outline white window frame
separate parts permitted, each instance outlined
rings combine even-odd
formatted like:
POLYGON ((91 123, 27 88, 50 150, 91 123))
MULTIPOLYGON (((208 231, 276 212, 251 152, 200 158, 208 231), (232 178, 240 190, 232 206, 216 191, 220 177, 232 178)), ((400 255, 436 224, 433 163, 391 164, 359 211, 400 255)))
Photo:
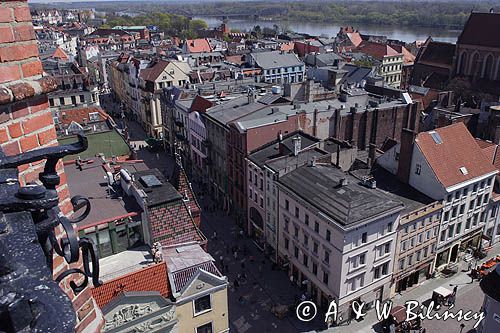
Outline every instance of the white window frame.
POLYGON ((193 299, 192 303, 193 311, 193 317, 197 317, 198 316, 209 312, 213 310, 212 303, 213 303, 212 296, 211 294, 207 294, 196 298, 197 299, 193 299), (199 311, 201 312, 196 312, 195 303, 195 301, 207 296, 209 296, 210 300, 210 308, 205 310, 199 311))

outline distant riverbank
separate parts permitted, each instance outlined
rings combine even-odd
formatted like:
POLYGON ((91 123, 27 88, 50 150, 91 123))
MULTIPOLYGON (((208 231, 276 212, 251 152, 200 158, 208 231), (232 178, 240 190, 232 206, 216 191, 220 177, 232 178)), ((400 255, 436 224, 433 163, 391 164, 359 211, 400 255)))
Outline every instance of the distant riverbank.
MULTIPOLYGON (((419 40, 425 40, 428 36, 432 36, 434 40, 451 43, 455 43, 462 29, 458 30, 440 28, 420 27, 393 26, 358 24, 347 24, 316 22, 286 21, 264 20, 240 19, 228 20, 229 27, 243 31, 248 31, 252 30, 254 26, 259 25, 261 28, 266 27, 272 28, 275 24, 281 28, 285 28, 298 33, 305 33, 316 36, 325 35, 331 37, 337 34, 341 26, 350 25, 357 29, 363 34, 387 36, 389 38, 403 41, 409 43, 419 40)), ((220 19, 209 17, 194 17, 204 20, 210 28, 218 26, 222 23, 220 19)))

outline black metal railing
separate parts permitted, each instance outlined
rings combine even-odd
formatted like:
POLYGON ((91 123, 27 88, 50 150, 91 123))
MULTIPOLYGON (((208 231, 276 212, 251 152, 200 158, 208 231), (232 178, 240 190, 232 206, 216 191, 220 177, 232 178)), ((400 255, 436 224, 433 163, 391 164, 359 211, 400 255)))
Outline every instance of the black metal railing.
POLYGON ((59 199, 56 188, 61 183, 56 167, 59 160, 65 156, 82 152, 88 148, 87 138, 78 135, 78 142, 73 144, 39 149, 14 156, 6 156, 0 151, 0 331, 17 332, 29 329, 42 332, 73 332, 76 324, 76 316, 70 300, 58 285, 63 279, 71 278, 69 285, 75 293, 82 291, 87 285, 90 277, 94 286, 99 285, 99 266, 96 248, 92 241, 86 238, 78 239, 74 224, 84 219, 89 213, 91 208, 89 200, 81 196, 74 196, 71 200, 76 217, 69 219, 62 214, 58 207, 59 199), (46 159, 44 170, 39 175, 40 184, 34 183, 21 186, 18 180, 18 166, 46 159), (53 279, 53 261, 54 253, 62 257, 69 264, 78 262, 82 256, 82 266, 66 270, 53 279), (59 240, 56 236, 55 229, 58 225, 62 227, 63 233, 59 240))

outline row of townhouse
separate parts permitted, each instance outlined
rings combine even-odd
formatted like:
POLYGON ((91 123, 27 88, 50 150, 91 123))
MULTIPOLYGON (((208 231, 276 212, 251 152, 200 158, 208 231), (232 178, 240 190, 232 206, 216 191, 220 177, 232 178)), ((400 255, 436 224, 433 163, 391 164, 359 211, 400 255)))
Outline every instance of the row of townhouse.
POLYGON ((162 111, 161 100, 164 88, 175 87, 184 87, 189 81, 190 66, 184 62, 173 60, 160 60, 162 59, 151 60, 139 59, 128 55, 122 54, 118 59, 108 62, 109 86, 114 93, 114 97, 122 103, 123 107, 123 111, 133 119, 139 122, 144 129, 151 137, 160 138, 164 135, 162 118, 162 111))
POLYGON ((294 282, 305 287, 313 300, 325 307, 332 299, 338 302, 340 311, 345 313, 353 301, 363 301, 369 307, 374 305, 376 300, 386 300, 395 294, 413 288, 432 276, 435 271, 452 267, 471 250, 483 249, 500 239, 497 195, 493 190, 497 170, 464 125, 460 123, 418 134, 410 130, 403 130, 401 142, 394 141, 377 160, 371 169, 356 169, 346 172, 356 157, 356 151, 339 142, 333 147, 299 131, 280 138, 252 152, 247 159, 248 199, 248 217, 249 229, 262 236, 258 238, 264 248, 268 248, 281 266, 286 267, 294 282))

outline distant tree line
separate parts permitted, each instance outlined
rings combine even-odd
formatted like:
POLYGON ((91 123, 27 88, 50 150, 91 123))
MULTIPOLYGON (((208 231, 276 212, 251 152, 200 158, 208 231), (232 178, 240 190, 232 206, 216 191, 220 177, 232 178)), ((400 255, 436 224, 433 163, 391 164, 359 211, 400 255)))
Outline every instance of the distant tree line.
POLYGON ((171 14, 159 12, 152 12, 151 14, 132 17, 128 16, 120 16, 112 14, 106 16, 106 24, 101 27, 105 28, 108 27, 133 25, 148 26, 150 25, 157 26, 159 30, 164 32, 170 36, 178 36, 182 38, 196 38, 196 31, 202 29, 207 28, 207 25, 205 21, 197 19, 192 20, 185 16, 175 14, 171 14))
POLYGON ((479 11, 488 11, 493 8, 500 12, 500 0, 492 0, 479 2, 457 1, 344 1, 337 0, 325 1, 311 0, 313 1, 269 2, 258 1, 228 2, 207 2, 175 4, 168 4, 162 5, 161 10, 189 16, 204 15, 257 15, 264 17, 282 20, 288 20, 337 23, 358 23, 380 25, 394 25, 436 27, 450 27, 461 28, 472 10, 479 11))

